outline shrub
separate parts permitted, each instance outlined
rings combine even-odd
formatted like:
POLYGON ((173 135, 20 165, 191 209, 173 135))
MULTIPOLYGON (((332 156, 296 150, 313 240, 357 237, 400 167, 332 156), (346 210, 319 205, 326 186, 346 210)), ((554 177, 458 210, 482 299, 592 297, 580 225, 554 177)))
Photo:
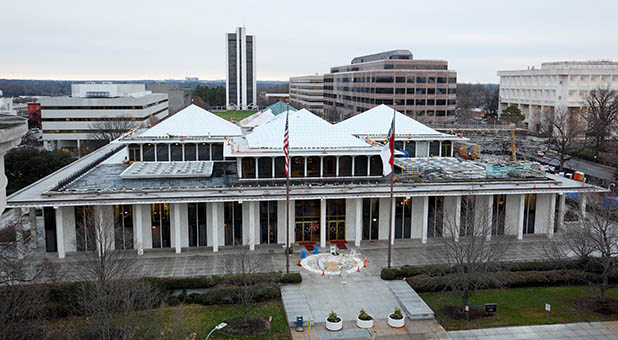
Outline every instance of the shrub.
POLYGON ((366 321, 372 320, 372 317, 364 310, 366 309, 361 309, 359 314, 358 319, 366 321))
POLYGON ((280 283, 301 283, 302 281, 302 277, 300 273, 286 273, 288 274, 283 274, 280 280, 280 283))
POLYGON ((341 320, 336 313, 337 312, 331 311, 328 316, 327 319, 327 321, 334 323, 341 321, 341 320))
POLYGON ((383 268, 381 272, 381 278, 384 280, 394 280, 402 277, 398 269, 394 268, 383 268))
POLYGON ((179 298, 177 297, 169 297, 167 301, 168 305, 172 306, 176 306, 180 304, 181 302, 179 298))
POLYGON ((403 319, 403 315, 401 309, 399 307, 395 307, 394 313, 389 316, 393 319, 399 320, 403 319))

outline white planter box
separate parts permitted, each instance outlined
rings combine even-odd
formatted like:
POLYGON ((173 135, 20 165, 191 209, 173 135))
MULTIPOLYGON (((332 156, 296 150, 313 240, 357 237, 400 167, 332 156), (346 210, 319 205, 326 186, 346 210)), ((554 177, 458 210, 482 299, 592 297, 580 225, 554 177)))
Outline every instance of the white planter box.
POLYGON ((367 329, 373 327, 374 322, 373 318, 370 320, 362 320, 357 318, 357 327, 367 329))
POLYGON ((405 326, 405 316, 401 319, 392 319, 390 314, 388 317, 388 325, 394 328, 401 328, 405 326))
POLYGON ((330 331, 338 331, 342 329, 342 325, 343 323, 341 318, 340 317, 338 322, 331 322, 327 320, 326 321, 326 329, 330 331))

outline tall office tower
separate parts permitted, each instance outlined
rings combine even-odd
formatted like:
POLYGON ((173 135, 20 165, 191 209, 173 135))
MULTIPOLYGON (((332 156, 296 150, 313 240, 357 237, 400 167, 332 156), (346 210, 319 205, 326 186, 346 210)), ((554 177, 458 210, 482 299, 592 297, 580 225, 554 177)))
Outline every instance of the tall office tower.
POLYGON ((238 27, 235 33, 226 33, 226 47, 227 55, 226 64, 227 68, 226 87, 226 105, 228 109, 248 110, 250 108, 258 106, 257 105, 255 54, 255 36, 251 35, 246 35, 246 27, 238 27))

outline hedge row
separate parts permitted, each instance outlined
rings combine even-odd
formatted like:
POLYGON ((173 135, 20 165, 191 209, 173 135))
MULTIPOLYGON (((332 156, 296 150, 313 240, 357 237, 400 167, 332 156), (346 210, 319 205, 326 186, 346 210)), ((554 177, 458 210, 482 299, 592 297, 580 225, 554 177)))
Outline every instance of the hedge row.
MULTIPOLYGON (((211 288, 221 284, 235 285, 239 286, 244 284, 243 279, 241 275, 226 275, 222 276, 212 276, 181 278, 153 278, 155 277, 146 278, 151 284, 163 291, 168 291, 188 289, 192 289, 211 288)), ((248 282, 251 285, 263 283, 299 283, 303 281, 300 273, 293 273, 283 274, 276 272, 270 273, 262 273, 250 274, 248 282)))
MULTIPOLYGON (((571 260, 567 261, 540 261, 518 262, 503 262, 495 268, 495 272, 508 271, 512 272, 527 271, 538 271, 561 270, 581 270, 588 264, 588 260, 571 260)), ((392 280, 413 277, 418 275, 441 276, 455 272, 454 267, 446 265, 438 265, 410 266, 406 265, 399 268, 384 268, 381 273, 382 280, 392 280)))
MULTIPOLYGON (((177 296, 172 296, 167 299, 167 303, 173 306, 180 303, 191 304, 211 305, 228 304, 235 304, 241 302, 240 298, 242 292, 242 288, 236 287, 225 287, 223 288, 216 288, 202 294, 194 293, 188 295, 184 292, 177 296)), ((261 302, 271 300, 281 296, 279 287, 275 284, 260 284, 256 287, 252 287, 252 302, 261 302)))
MULTIPOLYGON (((484 280, 486 286, 482 287, 488 289, 503 288, 513 288, 568 285, 573 284, 579 284, 589 282, 600 282, 600 275, 579 270, 551 270, 547 271, 519 271, 490 273, 494 277, 485 277, 484 280)), ((433 292, 449 290, 449 282, 456 278, 455 274, 448 274, 441 276, 418 275, 406 278, 406 280, 413 289, 418 292, 433 292)), ((610 276, 610 283, 618 283, 618 272, 612 272, 610 276)))

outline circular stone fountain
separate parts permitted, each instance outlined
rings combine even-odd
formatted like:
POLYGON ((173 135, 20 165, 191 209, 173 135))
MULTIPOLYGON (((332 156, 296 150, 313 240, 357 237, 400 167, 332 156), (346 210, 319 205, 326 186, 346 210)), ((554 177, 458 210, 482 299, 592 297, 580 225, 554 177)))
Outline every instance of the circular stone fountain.
POLYGON ((315 273, 329 275, 339 275, 343 272, 350 273, 354 272, 363 267, 363 260, 356 254, 342 254, 334 255, 327 253, 311 255, 301 261, 301 266, 307 270, 315 273))

